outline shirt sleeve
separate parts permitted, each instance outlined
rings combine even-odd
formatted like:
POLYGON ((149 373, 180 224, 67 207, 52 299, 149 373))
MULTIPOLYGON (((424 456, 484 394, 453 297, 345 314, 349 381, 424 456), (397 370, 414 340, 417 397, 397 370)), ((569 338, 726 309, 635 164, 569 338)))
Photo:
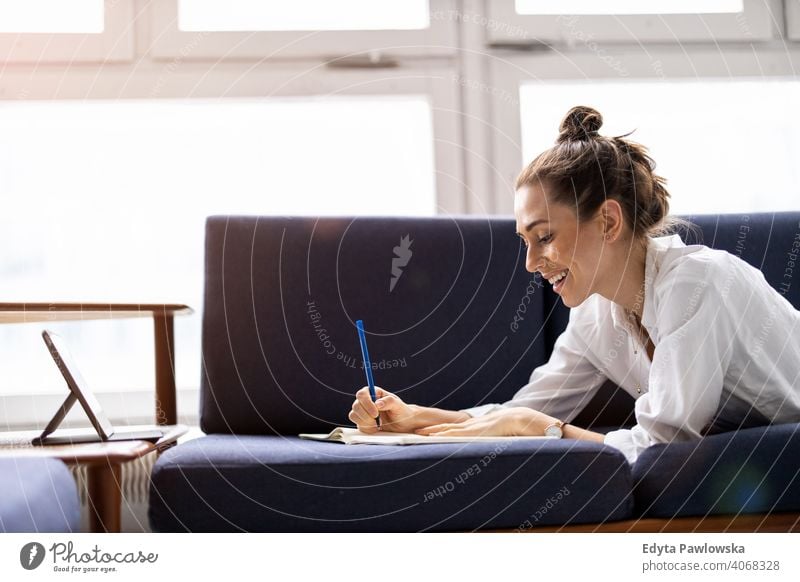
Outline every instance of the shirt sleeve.
POLYGON ((653 444, 700 439, 703 429, 712 421, 720 402, 725 372, 730 362, 731 342, 734 332, 725 302, 714 285, 718 278, 707 269, 702 269, 689 276, 685 272, 671 276, 672 282, 664 285, 658 297, 657 318, 660 339, 655 347, 650 371, 648 392, 639 397, 635 404, 636 425, 632 428, 612 431, 605 435, 604 442, 621 450, 632 464, 642 451, 653 444))
POLYGON ((487 413, 512 407, 527 407, 537 410, 566 422, 572 420, 589 402, 607 378, 592 362, 590 350, 586 339, 592 326, 582 314, 580 308, 572 308, 567 328, 557 339, 549 361, 532 372, 529 382, 516 393, 511 400, 501 404, 488 404, 460 410, 474 416, 480 416, 487 413))

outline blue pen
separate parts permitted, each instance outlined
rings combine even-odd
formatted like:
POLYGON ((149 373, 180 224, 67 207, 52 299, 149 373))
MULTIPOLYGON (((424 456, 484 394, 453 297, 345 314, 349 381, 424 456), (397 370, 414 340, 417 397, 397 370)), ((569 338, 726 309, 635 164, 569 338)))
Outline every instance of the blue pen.
MULTIPOLYGON (((373 402, 377 400, 375 389, 371 365, 368 352, 363 322, 362 320, 357 320, 356 324, 358 331, 361 348, 370 396, 373 402)), ((379 414, 376 418, 376 424, 380 429, 380 417, 379 414)))

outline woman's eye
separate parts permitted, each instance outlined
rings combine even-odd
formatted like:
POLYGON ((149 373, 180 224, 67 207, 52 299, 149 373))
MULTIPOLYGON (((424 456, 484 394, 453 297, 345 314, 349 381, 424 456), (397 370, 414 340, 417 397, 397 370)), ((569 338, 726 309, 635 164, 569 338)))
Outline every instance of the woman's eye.
POLYGON ((538 242, 541 243, 546 243, 551 241, 552 239, 552 235, 550 234, 547 235, 538 239, 538 242))

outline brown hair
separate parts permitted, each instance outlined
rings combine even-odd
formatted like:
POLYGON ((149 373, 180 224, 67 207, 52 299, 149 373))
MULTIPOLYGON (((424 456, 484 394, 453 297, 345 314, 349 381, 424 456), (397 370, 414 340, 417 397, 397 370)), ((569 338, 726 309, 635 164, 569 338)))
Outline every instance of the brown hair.
POLYGON ((585 105, 571 108, 561 122, 559 135, 554 146, 540 154, 519 174, 515 189, 536 184, 545 184, 548 198, 552 201, 568 205, 577 210, 577 220, 583 221, 594 216, 602 203, 609 198, 619 202, 635 239, 668 233, 674 226, 689 224, 682 220, 668 215, 670 196, 665 186, 666 180, 654 173, 655 163, 644 146, 625 138, 631 133, 616 137, 599 136, 603 120, 599 111, 585 105))

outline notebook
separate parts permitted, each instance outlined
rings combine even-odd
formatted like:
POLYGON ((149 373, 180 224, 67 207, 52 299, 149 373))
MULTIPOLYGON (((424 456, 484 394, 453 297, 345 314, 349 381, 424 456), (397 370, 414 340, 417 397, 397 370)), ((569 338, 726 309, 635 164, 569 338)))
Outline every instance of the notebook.
POLYGON ((363 433, 356 428, 346 427, 336 427, 330 433, 312 434, 306 433, 297 435, 301 438, 322 441, 337 442, 347 444, 409 445, 447 443, 479 442, 487 441, 539 440, 557 438, 544 436, 456 436, 434 435, 422 435, 411 433, 380 432, 373 434, 363 433))

